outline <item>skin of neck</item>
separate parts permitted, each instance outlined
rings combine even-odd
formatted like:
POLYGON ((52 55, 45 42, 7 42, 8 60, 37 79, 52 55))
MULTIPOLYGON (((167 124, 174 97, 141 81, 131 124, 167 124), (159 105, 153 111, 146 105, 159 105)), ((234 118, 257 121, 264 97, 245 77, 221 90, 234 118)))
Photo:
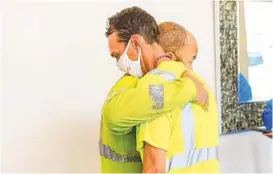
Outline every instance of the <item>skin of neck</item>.
MULTIPOLYGON (((152 53, 151 57, 153 58, 149 59, 146 59, 149 61, 147 61, 145 69, 146 73, 156 68, 155 66, 155 62, 157 58, 165 54, 165 52, 161 46, 157 43, 152 43, 154 44, 151 44, 150 48, 152 53)), ((162 59, 158 61, 158 64, 163 61, 166 60, 170 60, 168 59, 162 58, 162 59)))

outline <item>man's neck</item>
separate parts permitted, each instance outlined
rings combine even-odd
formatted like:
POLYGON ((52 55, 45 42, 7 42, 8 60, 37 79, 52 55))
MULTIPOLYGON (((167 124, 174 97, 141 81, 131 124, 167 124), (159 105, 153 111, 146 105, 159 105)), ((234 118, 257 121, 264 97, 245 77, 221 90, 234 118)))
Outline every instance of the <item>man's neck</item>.
POLYGON ((165 54, 165 52, 162 47, 158 44, 155 44, 151 47, 153 47, 154 53, 152 61, 153 66, 155 66, 152 68, 156 68, 156 67, 159 63, 163 61, 170 60, 163 57, 162 59, 158 60, 157 59, 161 56, 165 54), (157 65, 155 65, 156 63, 157 65), (159 62, 156 62, 157 61, 159 62))
POLYGON ((155 63, 157 58, 165 54, 165 52, 162 47, 158 44, 157 43, 153 43, 151 46, 151 47, 153 54, 150 56, 153 58, 149 59, 149 62, 147 62, 145 72, 146 73, 156 68, 155 63))
POLYGON ((154 51, 153 60, 153 64, 157 58, 165 54, 165 52, 162 47, 158 44, 153 44, 152 47, 154 51))

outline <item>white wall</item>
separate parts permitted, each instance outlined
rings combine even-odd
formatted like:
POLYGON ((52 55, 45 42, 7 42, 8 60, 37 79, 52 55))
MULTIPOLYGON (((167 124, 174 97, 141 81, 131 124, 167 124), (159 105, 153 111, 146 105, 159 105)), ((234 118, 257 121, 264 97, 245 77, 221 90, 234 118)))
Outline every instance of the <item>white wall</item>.
POLYGON ((194 33, 199 43, 200 51, 195 66, 196 71, 200 72, 215 92, 215 65, 213 49, 213 3, 209 1, 197 0, 170 1, 166 2, 150 1, 134 3, 130 1, 123 1, 118 3, 104 2, 66 2, 28 2, 22 0, 13 3, 6 1, 4 11, 4 35, 2 71, 3 93, 3 131, 2 143, 3 167, 4 172, 50 172, 54 173, 61 172, 65 173, 72 172, 99 172, 99 160, 98 147, 100 111, 107 92, 120 75, 120 73, 115 66, 115 61, 109 57, 106 38, 104 37, 106 18, 122 8, 132 5, 138 5, 150 12, 159 21, 171 20, 182 24, 194 33))
MULTIPOLYGON (((2 12, 1 14, 3 7, 2 1, 0 1, 0 124, 1 126, 2 124, 2 68, 1 70, 2 66, 2 53, 3 37, 3 21, 2 12)), ((2 136, 2 127, 0 126, 0 149, 2 149, 2 142, 1 144, 2 136)), ((2 158, 0 158, 0 172, 2 168, 2 158)), ((1 156, 1 151, 0 154, 1 156)))

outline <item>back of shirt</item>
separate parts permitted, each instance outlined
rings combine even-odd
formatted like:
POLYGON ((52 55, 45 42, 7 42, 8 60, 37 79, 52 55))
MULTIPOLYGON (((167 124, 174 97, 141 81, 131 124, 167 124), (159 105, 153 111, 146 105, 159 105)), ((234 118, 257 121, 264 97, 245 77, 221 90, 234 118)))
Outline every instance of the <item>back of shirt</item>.
MULTIPOLYGON (((167 172, 194 172, 208 172, 219 173, 219 163, 216 157, 217 156, 216 151, 219 143, 218 118, 217 106, 215 98, 208 86, 205 86, 209 92, 209 107, 207 111, 203 110, 203 108, 196 103, 190 103, 180 108, 178 108, 155 120, 141 125, 137 129, 137 148, 143 157, 143 152, 144 142, 151 144, 153 146, 167 151, 167 159, 166 164, 167 168, 167 172)), ((196 74, 194 74, 198 79, 204 82, 200 76, 196 74)), ((172 72, 171 67, 168 73, 172 72)))
MULTIPOLYGON (((214 130, 212 135, 205 137, 208 133, 213 131, 204 131, 203 128, 207 128, 213 124, 208 125, 201 119, 198 117, 204 117, 207 115, 198 111, 200 106, 196 104, 192 103, 185 105, 180 114, 173 117, 173 131, 171 135, 170 146, 169 150, 167 153, 168 158, 166 164, 169 173, 173 172, 178 173, 186 172, 195 173, 199 172, 206 173, 219 173, 219 163, 217 159, 217 155, 218 137, 217 133, 218 127, 214 130), (197 125, 196 121, 202 123, 197 125)), ((213 118, 207 118, 212 122, 216 119, 213 118)))

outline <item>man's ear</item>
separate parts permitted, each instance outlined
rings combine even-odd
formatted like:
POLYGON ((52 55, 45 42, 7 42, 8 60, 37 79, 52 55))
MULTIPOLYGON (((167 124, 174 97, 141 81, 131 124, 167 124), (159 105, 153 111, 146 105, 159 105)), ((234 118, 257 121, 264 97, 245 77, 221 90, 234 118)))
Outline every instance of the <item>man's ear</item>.
POLYGON ((180 49, 174 53, 176 56, 176 61, 181 62, 185 64, 185 62, 183 60, 184 55, 183 52, 185 50, 182 49, 180 49))
POLYGON ((173 61, 177 61, 177 58, 174 53, 170 52, 165 52, 168 54, 170 54, 173 61))
POLYGON ((140 41, 139 35, 135 35, 137 34, 131 36, 131 38, 132 43, 131 43, 133 48, 134 48, 137 52, 140 47, 141 47, 140 44, 141 46, 140 41))
POLYGON ((144 37, 138 34, 135 34, 131 36, 131 38, 134 43, 136 47, 136 49, 140 49, 139 48, 143 49, 147 43, 146 42, 144 38, 142 38, 144 37))

